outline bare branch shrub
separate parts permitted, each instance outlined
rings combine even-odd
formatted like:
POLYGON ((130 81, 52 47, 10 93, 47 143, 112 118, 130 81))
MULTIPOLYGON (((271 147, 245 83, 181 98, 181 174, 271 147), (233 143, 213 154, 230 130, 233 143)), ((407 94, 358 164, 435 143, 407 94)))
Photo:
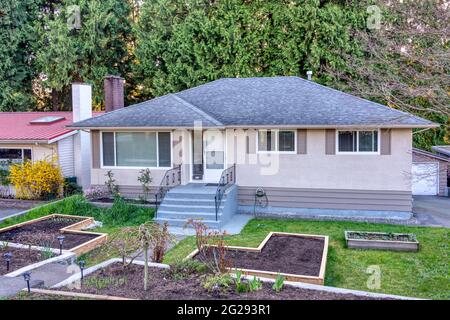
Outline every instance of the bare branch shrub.
POLYGON ((191 226, 194 228, 196 235, 196 245, 198 252, 196 258, 204 264, 205 264, 208 269, 215 274, 221 274, 227 272, 227 270, 232 264, 227 254, 227 243, 225 239, 227 234, 226 231, 221 232, 215 230, 211 231, 205 224, 197 220, 189 219, 185 226, 191 226))
POLYGON ((134 227, 125 227, 114 233, 110 236, 107 242, 103 247, 103 251, 109 254, 117 255, 121 257, 124 268, 131 264, 142 252, 142 248, 141 243, 139 239, 138 228, 134 227))

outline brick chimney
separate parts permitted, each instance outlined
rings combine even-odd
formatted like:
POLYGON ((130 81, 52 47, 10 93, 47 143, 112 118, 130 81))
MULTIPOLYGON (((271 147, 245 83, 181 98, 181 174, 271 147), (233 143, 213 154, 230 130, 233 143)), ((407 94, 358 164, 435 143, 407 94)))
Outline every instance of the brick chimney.
POLYGON ((105 111, 110 112, 124 107, 124 84, 125 80, 118 76, 111 75, 107 75, 104 79, 104 83, 105 105, 105 111))

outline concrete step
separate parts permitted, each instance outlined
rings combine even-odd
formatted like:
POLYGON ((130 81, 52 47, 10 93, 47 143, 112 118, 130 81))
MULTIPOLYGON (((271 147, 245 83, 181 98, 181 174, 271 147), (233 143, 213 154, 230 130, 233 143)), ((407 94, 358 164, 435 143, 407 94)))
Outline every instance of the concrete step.
POLYGON ((191 193, 183 192, 179 192, 175 190, 177 189, 173 189, 166 193, 164 199, 168 198, 171 199, 199 199, 210 200, 214 201, 215 193, 214 194, 202 193, 197 193, 193 192, 191 193))
MULTIPOLYGON (((178 212, 168 211, 158 211, 157 217, 159 218, 176 219, 186 219, 184 220, 193 219, 215 220, 216 219, 215 212, 213 213, 199 213, 201 212, 189 213, 178 212)), ((218 220, 220 220, 222 215, 219 212, 218 216, 218 220)))
POLYGON ((202 206, 215 206, 215 202, 214 198, 210 199, 201 199, 181 198, 166 197, 163 199, 163 203, 168 204, 178 205, 197 206, 197 205, 202 206))
MULTIPOLYGON (((209 206, 187 205, 178 205, 168 204, 164 202, 158 207, 158 212, 162 211, 166 211, 184 213, 206 213, 215 214, 216 211, 215 206, 209 206)), ((223 208, 223 205, 222 205, 218 208, 219 213, 223 208)))
MULTIPOLYGON (((170 227, 181 227, 181 228, 185 227, 187 220, 188 219, 174 219, 166 218, 158 216, 154 221, 161 224, 167 222, 170 227)), ((199 219, 199 220, 210 228, 217 229, 219 229, 221 225, 221 221, 199 219)))

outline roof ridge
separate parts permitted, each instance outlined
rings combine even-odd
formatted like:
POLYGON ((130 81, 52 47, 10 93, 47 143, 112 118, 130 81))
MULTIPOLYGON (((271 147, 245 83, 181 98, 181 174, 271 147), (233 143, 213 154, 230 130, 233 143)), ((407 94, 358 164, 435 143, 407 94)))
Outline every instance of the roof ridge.
POLYGON ((222 123, 202 110, 198 107, 192 104, 180 97, 176 94, 171 94, 175 99, 181 103, 195 112, 205 117, 216 125, 219 126, 223 126, 223 123, 222 123))

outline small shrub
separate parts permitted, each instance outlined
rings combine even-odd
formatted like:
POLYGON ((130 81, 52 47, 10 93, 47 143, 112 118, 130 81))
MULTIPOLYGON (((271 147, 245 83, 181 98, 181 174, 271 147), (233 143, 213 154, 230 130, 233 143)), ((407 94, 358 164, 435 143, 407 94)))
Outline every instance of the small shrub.
POLYGON ((53 257, 54 255, 54 254, 51 248, 49 247, 45 247, 43 251, 41 251, 41 255, 43 260, 49 259, 53 257))
POLYGON ((67 197, 78 194, 83 194, 82 187, 77 184, 76 179, 76 178, 71 177, 73 178, 66 178, 64 179, 63 192, 64 197, 67 197))
POLYGON ((105 182, 105 186, 106 186, 110 194, 111 195, 115 197, 119 195, 119 188, 117 184, 116 185, 116 181, 114 178, 114 174, 111 169, 110 171, 109 169, 105 175, 107 179, 105 182))
POLYGON ((215 275, 210 275, 206 277, 202 283, 203 288, 207 290, 209 292, 215 292, 219 291, 223 292, 227 290, 233 282, 232 277, 228 274, 219 274, 215 275))
POLYGON ((198 252, 196 258, 206 265, 211 272, 218 274, 227 272, 227 268, 231 265, 231 263, 227 256, 225 236, 227 235, 225 231, 221 232, 217 231, 210 231, 208 227, 202 222, 191 219, 185 225, 190 225, 195 229, 196 245, 198 252))
POLYGON ((202 263, 198 261, 191 259, 187 259, 185 260, 177 261, 170 265, 170 269, 166 273, 174 280, 179 280, 184 279, 194 274, 199 274, 207 272, 207 267, 202 263))
POLYGON ((16 197, 24 199, 45 200, 49 200, 58 197, 62 195, 64 181, 60 167, 56 163, 56 159, 54 158, 50 160, 46 159, 33 162, 29 161, 22 163, 13 164, 10 168, 9 180, 14 186, 16 190, 16 197))
POLYGON ((108 190, 105 186, 95 186, 95 187, 88 189, 84 191, 84 195, 87 200, 95 200, 103 198, 106 198, 110 196, 110 194, 108 190))
POLYGON ((281 292, 282 289, 284 285, 284 277, 279 274, 278 274, 276 279, 272 287, 272 289, 276 291, 277 293, 281 292))
POLYGON ((153 180, 151 174, 150 170, 148 168, 146 169, 140 170, 138 178, 137 178, 140 183, 141 183, 144 196, 142 200, 144 201, 142 202, 146 202, 149 196, 151 189, 150 185, 153 180))

